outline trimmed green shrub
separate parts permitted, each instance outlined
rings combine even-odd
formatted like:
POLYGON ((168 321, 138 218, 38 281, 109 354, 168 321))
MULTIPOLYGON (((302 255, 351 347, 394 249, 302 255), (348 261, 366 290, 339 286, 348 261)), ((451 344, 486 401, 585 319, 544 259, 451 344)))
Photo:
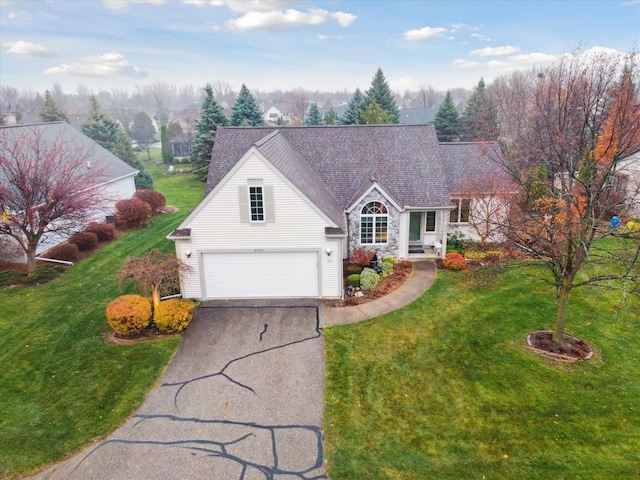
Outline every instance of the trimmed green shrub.
POLYGON ((384 260, 380 262, 380 266, 382 269, 382 273, 386 276, 390 275, 388 274, 392 272, 394 268, 394 264, 390 262, 384 260))
POLYGON ((77 246, 80 251, 85 251, 97 248, 98 242, 98 237, 96 233, 90 232, 86 232, 81 233, 77 233, 71 236, 68 242, 77 246))
POLYGON ((360 287, 364 290, 372 290, 376 286, 379 281, 379 277, 377 273, 373 269, 369 268, 364 268, 360 276, 360 287))
POLYGON ((447 253, 443 262, 443 266, 448 270, 457 271, 466 270, 467 266, 466 262, 463 256, 457 253, 447 253))
POLYGON ((21 282, 22 283, 29 286, 36 285, 48 282, 57 278, 66 271, 67 267, 63 265, 48 264, 38 268, 24 277, 21 282))
POLYGON ((351 275, 352 274, 359 274, 362 272, 363 268, 362 266, 358 265, 348 265, 346 269, 347 270, 347 274, 351 275))
POLYGON ((118 224, 133 228, 145 226, 147 221, 151 215, 152 209, 149 204, 137 198, 119 200, 116 204, 116 221, 118 224))
POLYGON ((22 283, 25 277, 23 273, 13 270, 8 270, 4 271, 0 271, 0 286, 8 286, 22 283))
POLYGON ((84 231, 96 234, 99 241, 109 241, 114 239, 116 231, 114 225, 106 223, 97 223, 93 222, 86 227, 84 231))
POLYGON ((134 197, 143 201, 150 205, 152 210, 153 214, 157 213, 160 208, 166 205, 166 201, 165 197, 161 193, 154 190, 145 189, 143 190, 137 190, 134 195, 134 197))
POLYGON ((154 322, 160 331, 164 333, 175 333, 183 331, 189 324, 193 316, 195 305, 193 301, 185 299, 171 299, 160 302, 154 313, 154 322))
POLYGON ((391 263, 392 267, 395 265, 395 259, 392 257, 386 257, 381 260, 381 262, 391 263))
POLYGON ((106 316, 107 322, 117 335, 123 337, 131 336, 140 333, 149 325, 152 315, 152 306, 150 300, 144 297, 137 295, 124 295, 115 299, 109 303, 106 309, 106 316))
POLYGON ((77 245, 69 243, 64 243, 51 248, 44 256, 46 258, 74 262, 79 259, 79 250, 77 245))
POLYGON ((347 284, 353 287, 360 287, 361 277, 360 279, 360 274, 356 273, 348 275, 347 280, 347 284))

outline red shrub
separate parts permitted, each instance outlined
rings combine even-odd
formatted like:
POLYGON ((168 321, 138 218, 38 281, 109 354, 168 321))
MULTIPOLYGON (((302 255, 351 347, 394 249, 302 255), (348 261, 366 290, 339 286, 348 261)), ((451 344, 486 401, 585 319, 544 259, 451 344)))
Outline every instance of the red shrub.
POLYGON ((466 262, 463 256, 457 253, 447 253, 443 262, 443 266, 448 270, 457 271, 466 270, 467 266, 466 262))
POLYGON ((69 243, 63 243, 52 248, 46 253, 45 258, 74 262, 78 260, 79 256, 79 249, 77 245, 69 243))
POLYGON ((98 241, 98 237, 95 233, 89 232, 84 232, 72 235, 68 242, 77 246, 79 251, 85 251, 93 249, 97 247, 98 241))
POLYGON ((369 267, 372 259, 375 252, 369 251, 361 248, 354 251, 350 259, 351 264, 359 265, 363 267, 369 267))
POLYGON ((134 195, 134 198, 137 198, 147 203, 151 206, 152 212, 153 214, 157 213, 160 208, 166 205, 166 200, 164 196, 160 193, 154 190, 146 190, 137 190, 134 195))
POLYGON ((136 198, 117 201, 116 206, 116 220, 117 224, 129 227, 138 227, 145 226, 148 219, 151 215, 151 207, 148 203, 136 198))
POLYGON ((91 223, 85 228, 85 232, 89 232, 93 233, 97 235, 99 241, 109 241, 114 239, 115 235, 115 226, 111 224, 103 223, 102 224, 96 223, 91 223))

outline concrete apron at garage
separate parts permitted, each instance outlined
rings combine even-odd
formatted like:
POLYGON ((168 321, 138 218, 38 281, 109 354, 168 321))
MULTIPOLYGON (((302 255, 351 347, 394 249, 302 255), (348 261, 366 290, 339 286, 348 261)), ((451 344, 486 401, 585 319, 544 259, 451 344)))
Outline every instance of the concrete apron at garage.
POLYGON ((320 300, 295 299, 291 300, 211 301, 203 302, 161 380, 134 417, 106 440, 87 449, 83 453, 40 474, 37 478, 58 479, 208 479, 325 478, 321 425, 323 410, 324 378, 324 355, 321 328, 324 323, 324 308, 320 300))

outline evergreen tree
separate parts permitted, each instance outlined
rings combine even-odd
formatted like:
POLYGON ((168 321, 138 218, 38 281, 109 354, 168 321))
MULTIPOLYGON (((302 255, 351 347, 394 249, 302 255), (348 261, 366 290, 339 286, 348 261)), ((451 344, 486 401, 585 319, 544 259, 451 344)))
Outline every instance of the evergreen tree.
POLYGON ((91 95, 90 100, 90 108, 89 115, 82 124, 81 129, 84 134, 91 138, 104 148, 113 151, 117 142, 117 136, 121 126, 100 110, 99 104, 95 95, 91 95))
POLYGON ((254 97, 244 83, 241 88, 240 92, 232 109, 231 125, 236 126, 260 126, 264 125, 264 119, 254 97))
POLYGON ((453 101, 450 91, 447 91, 446 95, 435 116, 434 122, 438 139, 441 142, 450 142, 460 138, 461 126, 458 109, 456 107, 453 101))
POLYGON ((325 125, 334 125, 338 124, 339 119, 337 114, 333 108, 332 107, 324 114, 323 119, 323 121, 325 125))
POLYGON ((461 126, 462 140, 467 141, 492 140, 497 139, 498 123, 496 110, 489 96, 483 79, 481 78, 467 102, 461 120, 461 126))
POLYGON ((388 114, 389 123, 399 123, 399 110, 395 101, 394 96, 380 68, 379 67, 372 81, 370 89, 366 91, 365 96, 363 110, 366 110, 369 105, 375 102, 388 114))
POLYGON ((349 103, 347 108, 339 120, 339 124, 344 125, 356 125, 361 123, 361 113, 363 110, 364 98, 359 88, 355 92, 349 103))
POLYGON ((314 126, 323 125, 322 117, 319 112, 317 104, 313 103, 310 107, 308 115, 303 124, 303 125, 308 126, 314 126))
POLYGON ((148 160, 151 160, 150 150, 151 146, 155 141, 155 137, 156 131, 152 120, 146 112, 140 110, 134 117, 131 132, 132 137, 136 142, 139 148, 141 148, 147 152, 148 160))
POLYGON ((172 147, 170 141, 170 135, 167 126, 163 124, 160 129, 161 137, 161 152, 163 163, 168 164, 173 162, 174 158, 172 147))
POLYGON ((227 126, 229 123, 220 105, 215 101, 211 85, 207 84, 205 88, 206 95, 201 108, 201 118, 196 123, 196 135, 194 143, 192 147, 190 160, 192 164, 192 170, 200 180, 206 180, 208 173, 215 136, 218 126, 227 126))
POLYGON ((50 90, 45 90, 44 98, 44 102, 41 106, 39 113, 39 120, 42 122, 47 122, 64 121, 69 123, 68 117, 62 112, 56 103, 49 91, 50 90))
POLYGON ((113 152, 115 155, 126 163, 139 171, 139 172, 134 179, 136 189, 153 189, 153 180, 151 176, 144 168, 142 162, 138 159, 131 140, 120 127, 117 137, 117 142, 113 152))
POLYGON ((362 123, 367 125, 384 124, 388 124, 392 123, 391 119, 389 114, 378 105, 377 102, 371 102, 362 115, 362 123))

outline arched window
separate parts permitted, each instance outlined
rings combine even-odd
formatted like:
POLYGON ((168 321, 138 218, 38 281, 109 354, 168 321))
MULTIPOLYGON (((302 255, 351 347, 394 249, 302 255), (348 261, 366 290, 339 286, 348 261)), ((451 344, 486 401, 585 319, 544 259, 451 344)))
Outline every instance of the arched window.
POLYGON ((386 206, 380 202, 374 201, 366 204, 361 210, 360 231, 360 240, 361 244, 387 244, 388 212, 386 206))

